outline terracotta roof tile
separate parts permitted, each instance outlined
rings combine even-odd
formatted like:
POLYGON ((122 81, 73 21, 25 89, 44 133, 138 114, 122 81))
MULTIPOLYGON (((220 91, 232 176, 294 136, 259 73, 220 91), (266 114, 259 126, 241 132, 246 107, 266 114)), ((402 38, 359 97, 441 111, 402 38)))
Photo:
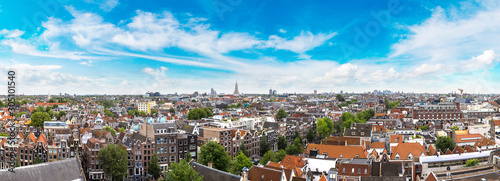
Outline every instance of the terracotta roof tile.
POLYGON ((283 164, 288 164, 296 166, 301 168, 304 167, 305 164, 304 163, 303 157, 290 155, 286 155, 281 162, 283 164))
POLYGON ((423 146, 419 143, 401 143, 399 144, 393 148, 393 152, 391 155, 391 159, 393 159, 393 161, 398 153, 399 155, 401 160, 405 160, 408 159, 408 155, 411 153, 413 157, 418 157, 422 155, 422 154, 426 155, 426 150, 421 147, 423 146))
POLYGON ((327 154, 328 157, 339 158, 356 158, 356 154, 359 158, 367 158, 367 154, 366 150, 364 150, 362 146, 348 146, 330 145, 310 144, 307 146, 307 150, 306 154, 309 154, 311 149, 316 149, 319 151, 318 154, 328 153, 327 154))

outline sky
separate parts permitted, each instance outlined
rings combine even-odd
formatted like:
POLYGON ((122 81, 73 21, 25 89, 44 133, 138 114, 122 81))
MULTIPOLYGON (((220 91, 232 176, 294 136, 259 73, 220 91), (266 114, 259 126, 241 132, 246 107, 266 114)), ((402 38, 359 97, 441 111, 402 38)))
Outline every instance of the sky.
MULTIPOLYGON (((500 1, 418 1, 414 0, 348 1, 337 0, 323 1, 278 0, 274 1, 256 0, 187 0, 183 1, 163 0, 139 1, 113 0, 44 0, 14 1, 0 0, 0 82, 8 82, 7 71, 15 71, 16 94, 143 94, 148 91, 159 92, 163 94, 176 93, 210 92, 211 87, 219 93, 232 93, 236 82, 241 93, 268 93, 270 88, 280 93, 343 92, 364 92, 376 90, 429 93, 447 93, 461 89, 468 93, 500 93, 500 58, 500 1)), ((0 85, 0 94, 7 95, 7 83, 0 85)))

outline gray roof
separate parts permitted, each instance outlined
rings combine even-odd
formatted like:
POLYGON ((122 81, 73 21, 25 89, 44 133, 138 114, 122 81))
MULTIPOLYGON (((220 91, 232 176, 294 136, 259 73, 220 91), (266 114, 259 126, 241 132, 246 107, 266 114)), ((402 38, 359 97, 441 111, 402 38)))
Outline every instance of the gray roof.
POLYGON ((41 180, 60 181, 77 180, 81 180, 80 173, 79 163, 76 158, 69 159, 53 162, 44 163, 33 165, 28 166, 18 167, 14 169, 15 173, 11 172, 6 169, 0 170, 0 176, 1 180, 12 180, 10 181, 24 180, 43 181, 41 180))
POLYGON ((196 162, 194 162, 190 164, 192 166, 194 170, 198 172, 200 176, 203 176, 203 181, 240 181, 242 177, 225 172, 200 164, 196 162))

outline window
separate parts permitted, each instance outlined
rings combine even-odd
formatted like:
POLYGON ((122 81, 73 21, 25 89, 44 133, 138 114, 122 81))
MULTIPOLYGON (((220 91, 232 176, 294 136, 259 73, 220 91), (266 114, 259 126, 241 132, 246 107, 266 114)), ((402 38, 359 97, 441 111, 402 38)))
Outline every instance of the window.
POLYGON ((358 168, 358 174, 361 174, 361 168, 358 168))
POLYGON ((345 173, 345 169, 346 170, 344 166, 343 171, 343 173, 345 173))
POLYGON ((354 173, 355 169, 356 168, 352 168, 351 173, 354 173))
POLYGON ((367 174, 367 168, 364 169, 364 174, 367 174))

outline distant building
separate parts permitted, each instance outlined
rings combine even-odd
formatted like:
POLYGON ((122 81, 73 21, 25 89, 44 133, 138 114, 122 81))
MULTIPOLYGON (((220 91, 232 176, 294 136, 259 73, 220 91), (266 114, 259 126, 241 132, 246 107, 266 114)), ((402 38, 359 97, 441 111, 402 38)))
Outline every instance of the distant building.
POLYGON ((236 81, 235 88, 235 89, 233 93, 235 95, 239 95, 238 85, 236 81))

